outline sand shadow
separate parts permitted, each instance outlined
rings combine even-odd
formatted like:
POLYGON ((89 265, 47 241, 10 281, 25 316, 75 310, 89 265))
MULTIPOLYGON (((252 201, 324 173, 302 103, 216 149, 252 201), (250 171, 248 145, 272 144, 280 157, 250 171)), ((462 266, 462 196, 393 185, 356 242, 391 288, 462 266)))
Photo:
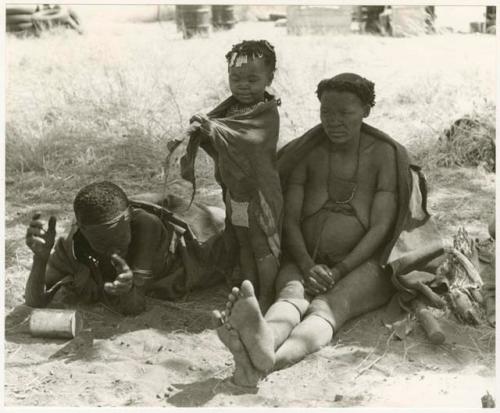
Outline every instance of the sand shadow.
POLYGON ((233 395, 254 394, 258 393, 258 388, 249 388, 238 386, 232 383, 229 378, 227 379, 210 378, 205 380, 191 383, 172 384, 177 388, 182 390, 166 400, 167 402, 177 407, 202 407, 213 398, 217 394, 233 395))
MULTIPOLYGON (((63 302, 52 302, 49 308, 63 308, 76 309, 81 313, 84 323, 84 328, 92 331, 93 338, 106 340, 117 336, 135 331, 147 329, 154 329, 166 335, 175 331, 181 331, 193 334, 197 334, 211 328, 211 310, 221 308, 225 302, 229 289, 223 283, 205 290, 193 292, 180 301, 168 301, 151 298, 147 298, 145 311, 137 316, 125 316, 100 303, 71 305, 63 302)), ((33 308, 20 304, 5 316, 5 341, 21 344, 31 344, 39 342, 51 342, 55 339, 34 338, 30 335, 28 326, 29 318, 33 308)), ((55 338, 56 342, 62 342, 55 338)))
POLYGON ((493 329, 485 326, 475 326, 466 325, 457 320, 452 314, 446 313, 437 319, 446 337, 445 343, 438 345, 431 343, 420 323, 415 320, 410 333, 402 339, 397 338, 383 323, 385 307, 360 316, 346 323, 332 341, 332 346, 327 353, 332 357, 327 357, 349 364, 358 364, 364 358, 375 358, 379 356, 391 356, 398 360, 408 357, 418 359, 422 365, 440 366, 446 368, 453 366, 458 370, 472 363, 479 362, 486 366, 489 354, 494 353, 494 341, 489 343, 484 340, 480 341, 480 335, 487 335, 489 330, 493 335, 493 329))

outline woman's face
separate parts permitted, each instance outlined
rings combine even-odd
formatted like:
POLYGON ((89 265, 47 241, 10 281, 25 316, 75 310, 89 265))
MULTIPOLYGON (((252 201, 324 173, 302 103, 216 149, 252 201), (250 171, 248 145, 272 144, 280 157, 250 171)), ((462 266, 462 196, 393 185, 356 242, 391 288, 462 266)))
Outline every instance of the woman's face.
POLYGON ((271 72, 267 66, 264 59, 260 58, 255 58, 253 59, 248 59, 247 63, 242 64, 238 66, 229 66, 229 86, 233 96, 242 104, 249 105, 262 101, 264 98, 265 87, 271 84, 272 78, 271 72))
POLYGON ((364 104, 358 96, 353 93, 345 91, 327 90, 322 93, 320 100, 320 115, 323 128, 330 141, 336 144, 341 144, 346 143, 353 138, 359 135, 363 119, 368 116, 370 109, 369 105, 364 104))

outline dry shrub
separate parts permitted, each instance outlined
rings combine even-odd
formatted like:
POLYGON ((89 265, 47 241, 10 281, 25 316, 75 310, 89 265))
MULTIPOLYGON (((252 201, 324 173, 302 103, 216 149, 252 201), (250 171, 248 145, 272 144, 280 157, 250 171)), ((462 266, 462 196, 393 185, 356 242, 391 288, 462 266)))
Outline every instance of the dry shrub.
POLYGON ((433 144, 426 147, 421 147, 415 157, 429 168, 436 167, 481 167, 488 172, 495 172, 496 168, 495 152, 496 142, 496 137, 495 116, 494 107, 487 106, 480 112, 476 112, 462 117, 456 120, 447 128, 442 131, 438 138, 433 144))
POLYGON ((465 117, 455 121, 453 125, 443 133, 438 142, 437 165, 446 167, 453 166, 477 166, 482 165, 488 172, 495 172, 495 126, 494 119, 484 116, 476 116, 474 117, 465 117))

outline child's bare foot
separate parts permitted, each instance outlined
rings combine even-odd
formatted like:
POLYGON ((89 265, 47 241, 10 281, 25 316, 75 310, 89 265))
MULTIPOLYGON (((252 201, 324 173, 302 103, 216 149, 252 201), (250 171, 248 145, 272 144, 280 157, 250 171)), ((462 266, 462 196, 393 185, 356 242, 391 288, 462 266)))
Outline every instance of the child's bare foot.
POLYGON ((230 326, 238 331, 240 337, 243 344, 246 349, 255 368, 263 372, 270 370, 274 365, 275 358, 273 334, 263 317, 251 282, 245 280, 242 284, 237 299, 231 303, 231 310, 228 318, 230 326))
POLYGON ((229 349, 233 356, 235 363, 235 370, 233 376, 234 383, 240 386, 249 387, 255 387, 258 383, 260 376, 259 372, 254 368, 246 351, 240 339, 238 332, 225 324, 222 314, 218 311, 213 311, 212 316, 213 323, 219 338, 225 346, 229 349))

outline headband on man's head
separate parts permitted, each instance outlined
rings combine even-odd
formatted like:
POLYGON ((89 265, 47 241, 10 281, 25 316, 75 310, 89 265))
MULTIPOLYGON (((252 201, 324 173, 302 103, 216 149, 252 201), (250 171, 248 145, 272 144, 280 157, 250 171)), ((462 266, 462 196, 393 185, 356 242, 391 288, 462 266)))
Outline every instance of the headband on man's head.
POLYGON ((112 229, 122 222, 129 220, 131 215, 130 207, 128 207, 114 217, 102 223, 94 224, 84 224, 77 222, 80 228, 91 229, 112 229))
POLYGON ((373 107, 375 104, 375 98, 374 83, 367 79, 353 73, 341 73, 329 79, 325 79, 319 82, 316 92, 319 100, 324 91, 329 90, 333 90, 350 92, 358 96, 363 103, 373 107))
POLYGON ((97 247, 98 250, 103 250, 114 242, 120 241, 129 237, 130 226, 128 225, 131 218, 131 211, 129 206, 126 209, 111 219, 105 222, 97 224, 82 224, 77 222, 77 224, 84 236, 91 239, 94 247, 97 247))

